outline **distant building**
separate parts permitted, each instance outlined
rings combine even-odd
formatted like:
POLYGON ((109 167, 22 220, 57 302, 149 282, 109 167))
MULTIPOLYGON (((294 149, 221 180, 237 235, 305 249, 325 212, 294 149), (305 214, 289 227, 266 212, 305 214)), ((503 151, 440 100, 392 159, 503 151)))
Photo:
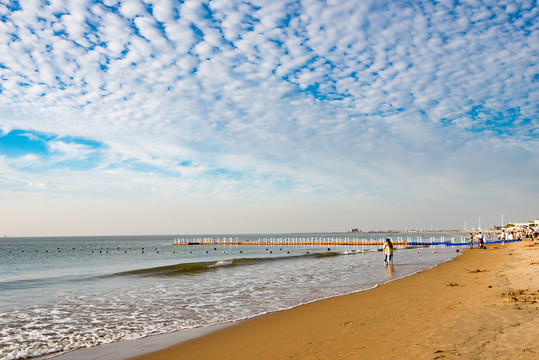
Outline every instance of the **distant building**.
POLYGON ((352 229, 348 231, 351 233, 357 233, 361 231, 357 228, 352 228, 352 229))
POLYGON ((539 219, 534 219, 536 220, 531 220, 527 222, 523 223, 509 223, 504 227, 508 228, 512 227, 523 228, 532 227, 530 228, 535 228, 539 227, 539 219))

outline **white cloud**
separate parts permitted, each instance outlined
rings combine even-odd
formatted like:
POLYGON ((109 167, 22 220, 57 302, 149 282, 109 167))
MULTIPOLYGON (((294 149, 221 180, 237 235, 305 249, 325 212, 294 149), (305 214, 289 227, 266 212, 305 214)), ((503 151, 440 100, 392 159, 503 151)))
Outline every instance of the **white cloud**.
MULTIPOLYGON (((420 4, 368 1, 252 1, 184 1, 134 1, 25 3, 23 9, 11 12, 0 6, 7 20, 0 23, 0 129, 26 129, 67 136, 85 137, 106 144, 96 168, 101 169, 75 191, 103 186, 116 192, 121 187, 114 177, 127 174, 135 179, 124 191, 144 191, 143 183, 180 197, 219 193, 234 198, 269 199, 276 190, 300 201, 306 193, 323 200, 342 201, 356 197, 368 201, 405 198, 418 203, 441 193, 456 194, 453 203, 473 195, 474 184, 467 174, 477 162, 495 166, 495 158, 505 150, 519 158, 536 156, 537 116, 538 30, 533 21, 538 10, 524 3, 466 2, 425 2, 420 4), (471 138, 499 147, 492 155, 490 146, 470 146, 471 138), (510 135, 524 143, 516 147, 510 135)), ((58 153, 46 165, 88 157, 87 148, 61 143, 50 143, 58 153)), ((24 168, 37 165, 43 158, 25 159, 22 168, 9 161, 24 178, 24 168)), ((492 191, 508 178, 490 171, 492 191)), ((522 181, 522 193, 538 190, 522 181)), ((43 184, 55 184, 55 172, 43 184)), ((66 179, 77 176, 64 169, 66 179)), ((534 164, 526 160, 520 160, 523 167, 534 164)), ((510 169, 510 160, 500 165, 510 169)))
POLYGON ((184 56, 193 46, 195 42, 195 35, 191 29, 190 29, 188 24, 180 19, 178 22, 168 23, 164 25, 166 33, 167 38, 174 43, 174 47, 176 51, 179 56, 184 56))
POLYGON ((166 41, 156 27, 156 23, 154 17, 144 16, 139 16, 134 21, 141 35, 153 45, 158 48, 164 47, 168 46, 166 41))
POLYGON ((107 45, 107 49, 111 54, 111 56, 117 58, 121 56, 121 53, 127 46, 131 37, 133 36, 133 32, 128 21, 113 13, 105 13, 102 19, 100 28, 97 30, 101 33, 100 37, 107 45))
POLYGON ((133 19, 138 16, 142 16, 142 15, 146 14, 146 10, 143 4, 138 0, 122 0, 120 3, 119 11, 124 17, 128 18, 133 19))
POLYGON ((156 0, 148 2, 152 4, 153 15, 157 21, 164 23, 173 22, 176 16, 176 7, 177 3, 172 0, 156 0))

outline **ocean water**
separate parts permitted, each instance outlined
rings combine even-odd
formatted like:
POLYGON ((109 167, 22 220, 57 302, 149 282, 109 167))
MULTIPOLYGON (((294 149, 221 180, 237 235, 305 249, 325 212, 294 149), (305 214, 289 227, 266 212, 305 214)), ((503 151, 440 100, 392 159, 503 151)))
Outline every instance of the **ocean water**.
MULTIPOLYGON (((181 237, 195 241, 205 238, 208 244, 183 246, 173 246, 176 236, 24 238, 0 238, 0 359, 20 359, 48 355, 53 356, 71 350, 192 328, 236 321, 266 313, 289 308, 324 298, 370 289, 380 284, 410 275, 449 260, 458 255, 458 247, 441 245, 422 247, 396 247, 394 268, 384 268, 381 246, 367 244, 359 246, 239 245, 212 244, 213 239, 222 239, 225 235, 181 237)), ((461 234, 398 235, 400 234, 342 234, 226 235, 227 240, 256 241, 267 238, 289 239, 306 238, 343 239, 379 241, 389 237, 395 240, 431 241, 440 238, 461 240, 461 234)))

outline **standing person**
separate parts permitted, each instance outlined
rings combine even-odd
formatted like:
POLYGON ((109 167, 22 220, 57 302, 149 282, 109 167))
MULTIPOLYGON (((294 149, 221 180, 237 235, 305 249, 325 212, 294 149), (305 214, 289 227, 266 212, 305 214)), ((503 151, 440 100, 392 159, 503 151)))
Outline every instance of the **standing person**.
POLYGON ((484 248, 484 237, 482 233, 480 231, 477 236, 478 244, 478 245, 480 248, 484 248))
POLYGON ((469 243, 470 249, 473 249, 473 242, 474 238, 473 233, 470 233, 469 239, 469 243))
POLYGON ((393 249, 394 251, 393 245, 390 239, 388 238, 387 238, 383 248, 384 260, 384 262, 385 266, 390 265, 392 266, 393 264, 393 249))

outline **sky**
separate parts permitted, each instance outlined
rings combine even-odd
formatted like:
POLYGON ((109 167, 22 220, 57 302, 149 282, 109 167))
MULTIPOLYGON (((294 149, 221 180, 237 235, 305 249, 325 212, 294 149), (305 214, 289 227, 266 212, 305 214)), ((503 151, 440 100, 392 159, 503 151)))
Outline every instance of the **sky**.
POLYGON ((311 232, 392 229, 467 229, 539 219, 539 18, 537 1, 483 0, 451 1, 323 0, 213 0, 103 0, 0 0, 0 236, 38 236, 311 232))

